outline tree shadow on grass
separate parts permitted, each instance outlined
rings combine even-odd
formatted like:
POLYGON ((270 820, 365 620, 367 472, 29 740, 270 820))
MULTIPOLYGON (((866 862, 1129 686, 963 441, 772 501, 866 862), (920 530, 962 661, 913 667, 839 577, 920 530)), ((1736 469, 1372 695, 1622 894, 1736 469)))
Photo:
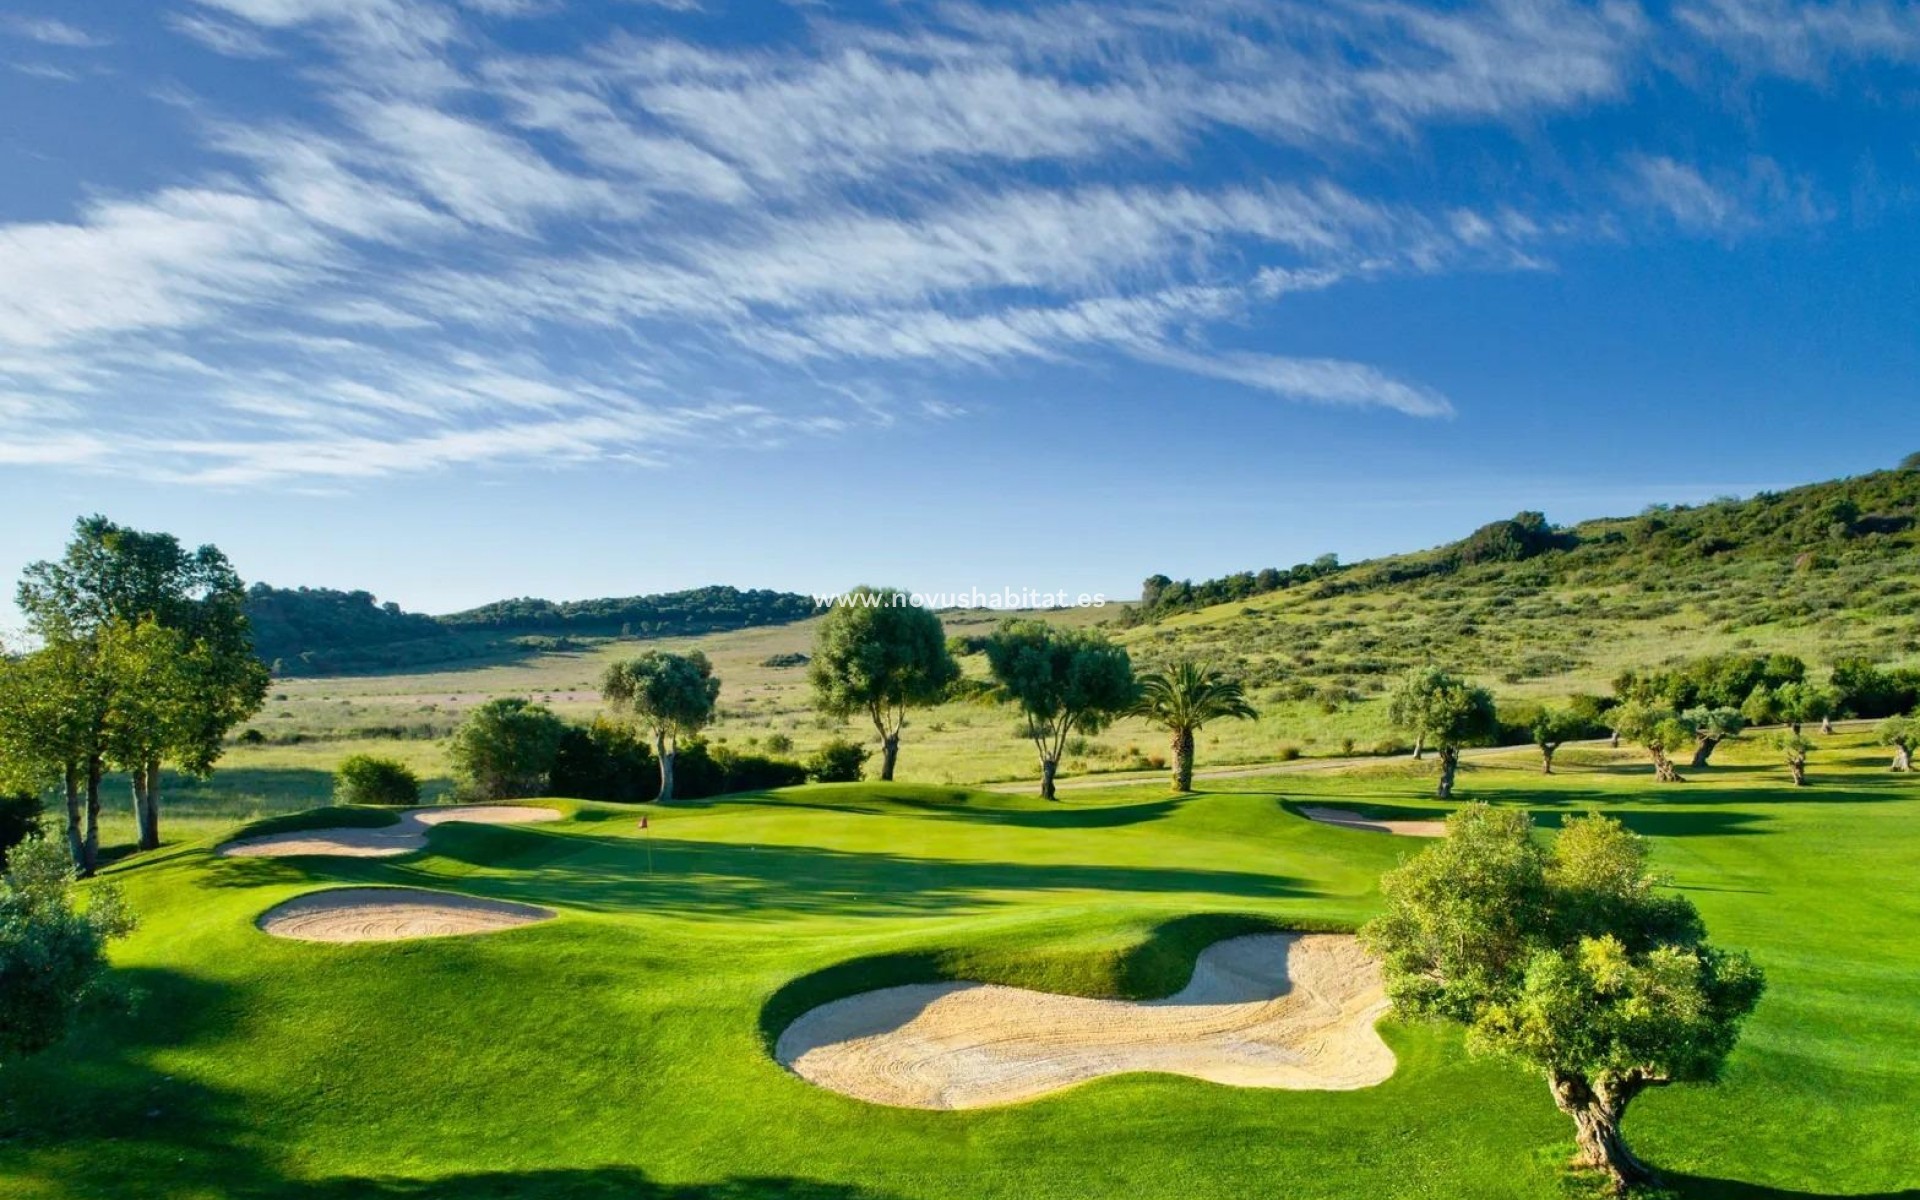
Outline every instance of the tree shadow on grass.
POLYGON ((1920 1200, 1920 1189, 1866 1193, 1836 1193, 1803 1191, 1777 1188, 1737 1181, 1667 1173, 1662 1173, 1663 1189, 1653 1195, 1671 1197, 1675 1200, 1842 1200, 1920 1200))
MULTIPOLYGON (((1585 794, 1585 804, 1569 798, 1562 807, 1541 809, 1532 798, 1522 801, 1503 800, 1499 806, 1527 808, 1536 826, 1556 830, 1570 818, 1584 815, 1589 808, 1601 810, 1637 834, 1658 837, 1751 835, 1770 832, 1760 827, 1773 819, 1768 814, 1720 810, 1706 811, 1618 808, 1618 798, 1595 792, 1585 794)), ((1336 797, 1284 798, 1278 801, 1282 808, 1306 821, 1302 808, 1325 807, 1348 810, 1374 820, 1403 820, 1420 821, 1444 819, 1453 809, 1414 807, 1377 802, 1364 793, 1349 793, 1336 797)), ((1404 800, 1401 796, 1387 794, 1388 800, 1404 800)))
POLYGON ((229 1193, 239 1200, 588 1200, 889 1200, 889 1195, 854 1185, 790 1177, 758 1176, 731 1177, 715 1182, 669 1184, 656 1181, 637 1168, 625 1166, 468 1173, 425 1179, 382 1177, 343 1177, 309 1182, 279 1181, 260 1189, 240 1188, 229 1193))
POLYGON ((1036 829, 1099 829, 1125 827, 1164 819, 1173 815, 1194 797, 1185 796, 1138 802, 1084 807, 1057 805, 1041 809, 972 807, 944 804, 916 799, 902 799, 895 802, 904 807, 952 819, 1036 829))

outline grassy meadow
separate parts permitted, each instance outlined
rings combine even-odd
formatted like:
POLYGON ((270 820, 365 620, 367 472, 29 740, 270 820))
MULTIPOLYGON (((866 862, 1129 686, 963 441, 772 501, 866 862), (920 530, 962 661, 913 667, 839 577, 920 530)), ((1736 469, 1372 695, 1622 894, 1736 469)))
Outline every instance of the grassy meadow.
MULTIPOLYGON (((212 854, 232 820, 175 821, 174 844, 112 867, 144 921, 115 957, 138 996, 134 1015, 92 1017, 73 1040, 0 1076, 0 1177, 19 1198, 456 1197, 892 1200, 1055 1197, 1561 1197, 1580 1191, 1560 1170, 1572 1137, 1537 1077, 1468 1055, 1452 1030, 1390 1021, 1383 1028, 1400 1066, 1385 1085, 1345 1094, 1242 1090, 1146 1074, 1102 1080, 1017 1107, 950 1113, 875 1108, 813 1087, 778 1067, 768 1049, 785 1022, 814 1004, 884 984, 938 978, 984 979, 1077 994, 1149 997, 1177 990, 1199 949, 1220 937, 1265 927, 1350 929, 1376 909, 1378 875, 1418 844, 1304 821, 1294 808, 1323 801, 1380 813, 1433 813, 1428 767, 1401 761, 1369 769, 1226 779, 1176 799, 1156 785, 1068 793, 1061 805, 950 786, 823 785, 658 808, 643 835, 630 808, 557 800, 568 820, 530 827, 439 826, 425 852, 395 860, 234 860, 212 854), (494 936, 369 945, 314 945, 267 938, 251 922, 284 898, 333 883, 412 884, 550 906, 560 919, 494 936)), ((1759 743, 1731 743, 1693 783, 1657 789, 1632 753, 1572 748, 1552 779, 1521 752, 1469 761, 1461 795, 1530 809, 1544 826, 1594 806, 1652 838, 1656 862, 1700 908, 1719 942, 1751 952, 1772 985, 1719 1087, 1655 1091, 1633 1108, 1627 1132, 1680 1196, 1920 1195, 1920 1048, 1913 1039, 1920 960, 1920 789, 1854 733, 1820 740, 1809 789, 1795 790, 1759 743)), ((340 814, 312 813, 278 823, 324 824, 340 814)))

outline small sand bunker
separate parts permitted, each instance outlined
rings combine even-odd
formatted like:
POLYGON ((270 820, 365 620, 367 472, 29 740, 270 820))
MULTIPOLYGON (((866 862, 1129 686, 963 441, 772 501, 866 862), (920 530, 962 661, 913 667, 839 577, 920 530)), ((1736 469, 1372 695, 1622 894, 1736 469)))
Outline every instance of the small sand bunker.
POLYGON ((297 856, 392 857, 410 853, 425 847, 428 828, 443 823, 517 824, 559 820, 563 815, 554 809, 535 806, 469 805, 412 809, 402 812, 396 824, 378 827, 342 827, 295 831, 229 842, 218 849, 223 857, 293 857, 297 856))
POLYGON ((1415 837, 1442 838, 1446 836, 1446 826, 1444 820, 1399 820, 1370 818, 1351 811, 1321 807, 1301 807, 1301 814, 1314 821, 1350 829, 1415 837))
POLYGON ((1287 934, 1236 937, 1202 951, 1187 988, 1167 999, 1142 1003, 1078 998, 986 984, 948 983, 893 987, 835 1001, 805 1013, 777 1039, 776 1059, 809 1082, 873 1103, 927 1109, 967 1109, 1023 1101, 1104 1076, 1133 1072, 1168 1072, 1232 1086, 1346 1091, 1376 1084, 1391 1076, 1396 1060, 1373 1026, 1387 1008, 1379 967, 1350 935, 1287 934))
POLYGON ((273 936, 315 942, 372 942, 491 933, 551 919, 556 915, 551 910, 529 905, 412 888, 338 888, 295 897, 267 911, 256 921, 259 928, 273 936))

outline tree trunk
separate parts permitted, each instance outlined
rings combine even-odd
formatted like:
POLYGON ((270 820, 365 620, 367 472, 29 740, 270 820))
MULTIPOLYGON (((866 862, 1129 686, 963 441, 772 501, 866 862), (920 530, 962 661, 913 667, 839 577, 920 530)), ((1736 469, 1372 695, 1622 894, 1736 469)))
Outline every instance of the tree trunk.
POLYGON ((1616 731, 1612 731, 1610 735, 1610 748, 1617 750, 1620 746, 1620 734, 1616 731))
POLYGON ((1690 765, 1695 770, 1707 768, 1709 760, 1720 741, 1718 737, 1700 737, 1697 742, 1695 751, 1690 765))
POLYGON ((100 789, 104 766, 98 757, 89 759, 87 770, 85 818, 85 827, 82 845, 82 854, 78 862, 79 872, 83 877, 92 877, 97 870, 99 857, 99 836, 98 819, 101 808, 100 789))
POLYGON ((1542 773, 1548 775, 1553 775, 1553 758, 1557 747, 1552 745, 1541 745, 1540 750, 1542 758, 1542 773))
POLYGON ((1450 799, 1453 792, 1459 759, 1459 751, 1456 747, 1443 745, 1438 751, 1440 770, 1437 792, 1437 797, 1442 800, 1450 799))
POLYGON ((1831 716, 1824 716, 1822 719, 1822 734, 1829 736, 1834 734, 1834 730, 1831 716))
POLYGON ((1672 762, 1663 749, 1659 748, 1651 748, 1650 752, 1656 769, 1656 781, 1663 783, 1673 783, 1682 782, 1682 778, 1678 774, 1672 762))
POLYGON ((883 750, 880 777, 881 781, 889 782, 893 780, 899 745, 898 734, 884 737, 882 744, 883 750))
POLYGON ((1786 763, 1795 787, 1806 787, 1806 778, 1805 761, 1791 759, 1786 763))
POLYGON ((1193 730, 1178 730, 1173 733, 1170 749, 1173 769, 1172 778, 1173 790, 1178 793, 1192 792, 1192 787, 1195 739, 1193 730))
POLYGON ((1550 1087, 1557 1107, 1573 1119, 1579 1151, 1572 1162, 1575 1167, 1605 1171, 1611 1178, 1617 1191, 1658 1181, 1651 1169, 1634 1155, 1625 1143, 1619 1127, 1627 1105, 1635 1091, 1625 1089, 1613 1095, 1592 1087, 1584 1080, 1570 1076, 1556 1076, 1550 1079, 1550 1087))
POLYGON ((84 859, 84 844, 82 830, 82 805, 79 768, 77 764, 70 762, 65 765, 64 776, 66 811, 66 835, 71 861, 77 871, 84 859))
POLYGON ((137 764, 132 771, 135 808, 138 831, 138 847, 142 850, 154 850, 160 847, 159 820, 160 763, 151 759, 142 764, 137 764))
POLYGON ((1904 773, 1912 770, 1910 748, 1905 746, 1895 746, 1891 771, 1904 773))
POLYGON ((1412 758, 1416 761, 1423 760, 1425 746, 1424 733, 1417 735, 1412 754, 1412 758))
POLYGON ((1058 763, 1056 758, 1042 757, 1042 764, 1041 798, 1050 801, 1057 800, 1055 780, 1058 763))
POLYGON ((1789 723, 1789 727, 1792 735, 1796 737, 1801 736, 1802 732, 1803 723, 1797 719, 1789 723))
POLYGON ((675 751, 668 749, 664 735, 656 735, 656 756, 659 764, 661 784, 657 800, 662 803, 671 802, 673 796, 675 751))

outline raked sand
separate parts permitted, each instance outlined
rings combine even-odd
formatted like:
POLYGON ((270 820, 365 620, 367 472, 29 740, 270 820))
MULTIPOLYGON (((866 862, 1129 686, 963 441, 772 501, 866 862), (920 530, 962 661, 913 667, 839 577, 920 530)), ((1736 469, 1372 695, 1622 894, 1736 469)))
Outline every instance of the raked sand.
POLYGON ((1348 934, 1247 935, 1218 943, 1199 954, 1190 984, 1169 999, 1145 1002, 1088 999, 978 983, 939 983, 888 988, 834 1001, 803 1014, 777 1039, 776 1058, 796 1074, 822 1087, 877 1104, 928 1109, 968 1109, 1023 1101, 1104 1076, 1133 1072, 1173 1073, 1233 1086, 1345 1091, 1375 1085, 1391 1076, 1396 1061, 1373 1027, 1387 1007, 1379 967, 1348 934))
POLYGON ((1414 837, 1441 838, 1447 836, 1444 820, 1402 820, 1370 818, 1347 810, 1310 806, 1300 808, 1301 814, 1314 821, 1349 829, 1414 837))
POLYGON ((378 827, 341 827, 294 831, 228 842, 218 849, 222 857, 292 857, 299 856, 390 857, 411 853, 424 847, 429 827, 448 822, 491 824, 518 824, 560 820, 563 814, 548 807, 517 805, 460 805, 403 810, 396 824, 378 827))
POLYGON ((406 888, 336 888, 301 895, 276 906, 257 919, 258 927, 270 935, 298 940, 324 942, 376 942, 490 933, 552 919, 553 911, 535 906, 429 890, 406 888))

